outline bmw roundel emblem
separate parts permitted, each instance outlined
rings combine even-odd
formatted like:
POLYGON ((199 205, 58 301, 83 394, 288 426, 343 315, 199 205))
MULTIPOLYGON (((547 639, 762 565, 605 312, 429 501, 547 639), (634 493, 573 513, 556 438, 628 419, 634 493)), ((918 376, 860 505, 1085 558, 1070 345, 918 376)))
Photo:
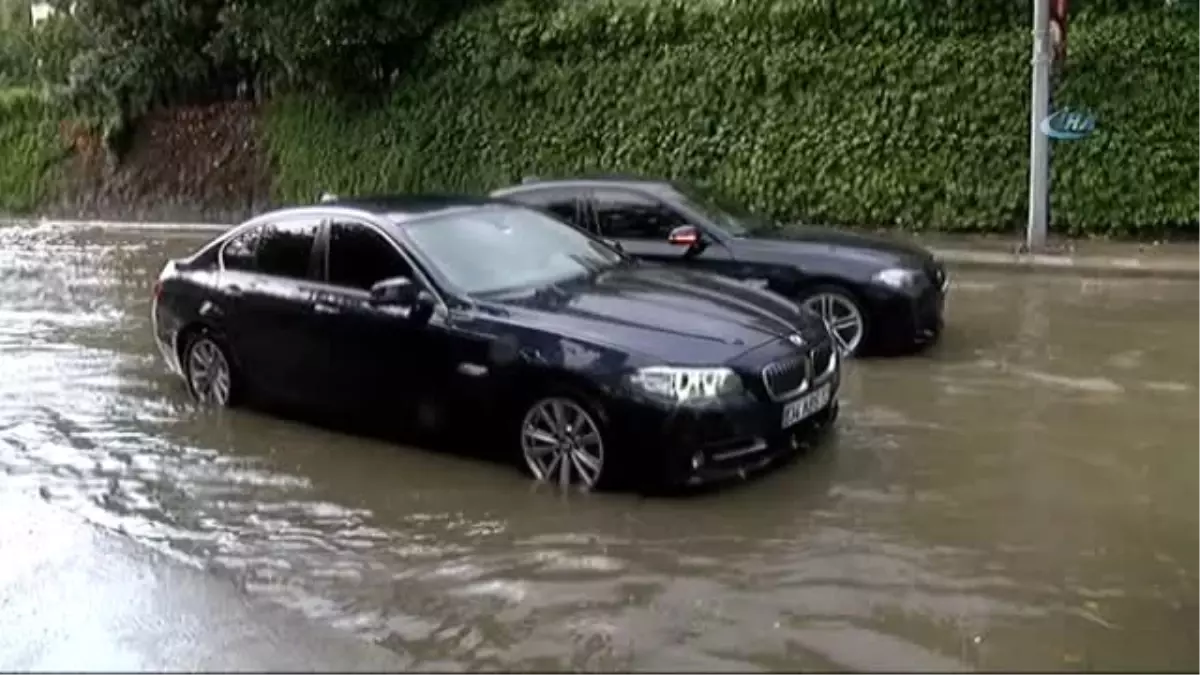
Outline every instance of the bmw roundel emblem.
POLYGON ((803 338, 800 334, 790 334, 787 339, 793 344, 798 347, 802 347, 806 344, 803 338))

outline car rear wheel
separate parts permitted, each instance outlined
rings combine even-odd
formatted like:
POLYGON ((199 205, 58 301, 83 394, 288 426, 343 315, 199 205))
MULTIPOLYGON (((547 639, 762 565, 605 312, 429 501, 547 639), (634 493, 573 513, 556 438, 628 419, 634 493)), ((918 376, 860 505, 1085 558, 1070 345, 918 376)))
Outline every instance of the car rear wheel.
POLYGON ((800 306, 816 313, 828 324, 842 354, 846 356, 852 356, 858 353, 866 342, 868 323, 865 313, 856 299, 849 293, 834 286, 823 286, 806 292, 799 300, 800 306))
POLYGON ((206 332, 201 332, 192 337, 185 350, 184 368, 189 391, 196 400, 202 403, 222 407, 230 407, 236 402, 237 384, 233 362, 227 349, 219 339, 206 332))
POLYGON ((530 473, 540 482, 557 484, 561 487, 580 487, 587 490, 608 485, 612 472, 606 452, 603 418, 581 397, 562 393, 556 393, 536 399, 526 408, 520 423, 520 446, 523 460, 530 473))

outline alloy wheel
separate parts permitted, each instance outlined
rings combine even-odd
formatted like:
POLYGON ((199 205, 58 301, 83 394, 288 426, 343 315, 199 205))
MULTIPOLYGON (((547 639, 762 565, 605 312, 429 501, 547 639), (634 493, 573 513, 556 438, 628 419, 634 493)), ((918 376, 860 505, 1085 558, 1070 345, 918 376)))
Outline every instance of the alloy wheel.
POLYGON ((843 355, 853 355, 861 346, 865 331, 865 322, 861 311, 852 300, 839 293, 823 292, 804 299, 802 306, 818 314, 828 325, 843 355))
POLYGON ((537 480, 557 483, 563 487, 576 485, 589 489, 595 487, 603 475, 605 454, 603 441, 598 425, 590 413, 577 403, 567 398, 553 397, 543 399, 531 406, 523 419, 521 427, 521 443, 524 459, 537 480))
POLYGON ((194 342, 188 351, 188 383, 195 397, 201 402, 221 406, 229 405, 232 388, 232 372, 227 358, 221 347, 210 338, 202 337, 194 342))

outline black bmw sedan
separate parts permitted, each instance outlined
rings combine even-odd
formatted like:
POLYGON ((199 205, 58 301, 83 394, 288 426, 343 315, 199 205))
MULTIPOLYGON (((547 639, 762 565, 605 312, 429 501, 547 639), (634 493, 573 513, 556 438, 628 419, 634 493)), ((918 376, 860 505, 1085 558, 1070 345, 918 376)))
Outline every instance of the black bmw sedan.
POLYGON ((937 341, 941 333, 948 280, 943 265, 923 248, 893 239, 816 227, 780 228, 712 193, 678 182, 633 178, 596 178, 544 181, 536 180, 494 191, 491 196, 542 209, 610 241, 619 242, 627 253, 648 260, 717 273, 770 289, 821 315, 830 324, 844 354, 910 352, 937 341))
POLYGON ((833 338, 822 320, 772 293, 714 275, 641 263, 588 233, 535 210, 488 199, 412 196, 354 200, 329 199, 320 205, 272 211, 235 227, 186 258, 168 261, 154 288, 153 312, 155 340, 169 368, 182 378, 194 398, 227 407, 253 397, 386 420, 389 425, 482 430, 538 480, 589 488, 652 480, 657 486, 694 484, 756 470, 791 452, 836 419, 841 362, 833 338))

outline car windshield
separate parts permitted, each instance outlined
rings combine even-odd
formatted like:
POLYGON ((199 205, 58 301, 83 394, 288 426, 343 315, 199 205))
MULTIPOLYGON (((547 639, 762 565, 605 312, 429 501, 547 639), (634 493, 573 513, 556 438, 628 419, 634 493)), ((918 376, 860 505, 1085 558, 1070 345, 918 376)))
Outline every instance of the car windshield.
POLYGON ((414 221, 403 226, 417 252, 440 271, 451 283, 472 295, 491 294, 520 289, 547 286, 575 279, 590 277, 625 263, 627 259, 615 250, 575 228, 532 210, 499 206, 414 221))
POLYGON ((701 189, 697 186, 686 184, 680 184, 675 186, 678 193, 688 206, 708 216, 719 226, 735 237, 746 236, 753 230, 768 228, 771 224, 767 220, 713 191, 701 189))

